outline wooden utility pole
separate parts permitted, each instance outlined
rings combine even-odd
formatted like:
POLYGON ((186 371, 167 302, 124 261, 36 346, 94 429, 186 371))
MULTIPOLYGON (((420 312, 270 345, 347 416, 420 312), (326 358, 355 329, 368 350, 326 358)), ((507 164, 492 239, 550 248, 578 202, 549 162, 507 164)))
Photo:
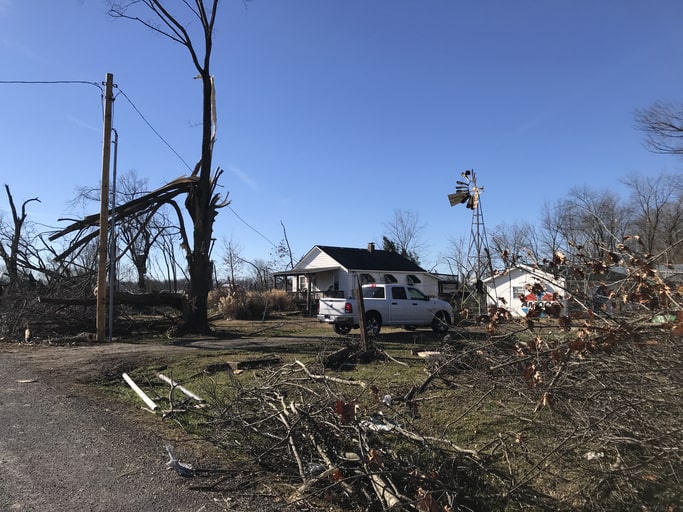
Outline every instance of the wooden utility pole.
POLYGON ((362 352, 367 352, 368 348, 367 337, 367 328, 365 314, 365 310, 363 293, 361 284, 360 279, 357 279, 355 294, 358 309, 359 321, 361 344, 361 348, 362 352))
POLYGON ((109 212, 109 181, 112 125, 113 93, 113 74, 107 72, 105 86, 105 97, 104 122, 101 187, 99 230, 98 261, 98 272, 96 306, 96 317, 97 341, 104 341, 106 337, 107 280, 108 230, 109 212))

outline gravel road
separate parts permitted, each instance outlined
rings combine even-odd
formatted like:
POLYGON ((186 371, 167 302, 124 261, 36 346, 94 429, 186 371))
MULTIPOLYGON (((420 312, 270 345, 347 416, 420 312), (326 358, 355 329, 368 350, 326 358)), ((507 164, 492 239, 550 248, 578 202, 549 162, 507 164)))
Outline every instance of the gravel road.
MULTIPOLYGON (((166 469, 167 456, 164 447, 169 441, 162 438, 152 428, 145 427, 115 408, 123 406, 107 402, 87 393, 76 383, 53 378, 20 351, 0 350, 0 511, 137 511, 205 511, 226 510, 225 501, 209 493, 190 490, 191 479, 184 478, 166 469)), ((175 445, 176 454, 183 461, 183 447, 175 445)))

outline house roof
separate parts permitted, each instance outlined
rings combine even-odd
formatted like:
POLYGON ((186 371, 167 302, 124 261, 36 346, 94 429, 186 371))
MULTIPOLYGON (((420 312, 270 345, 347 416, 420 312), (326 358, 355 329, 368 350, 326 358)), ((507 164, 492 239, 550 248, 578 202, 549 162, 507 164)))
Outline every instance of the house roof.
POLYGON ((553 281, 561 281, 564 279, 559 276, 555 276, 551 273, 531 266, 522 264, 511 268, 506 269, 503 271, 494 275, 486 277, 482 281, 485 283, 494 283, 503 277, 510 274, 526 274, 537 279, 541 279, 553 281))
POLYGON ((346 269, 353 270, 388 271, 421 272, 426 272, 423 268, 406 258, 395 252, 383 250, 374 249, 370 251, 366 249, 324 246, 318 245, 317 248, 324 252, 346 269))

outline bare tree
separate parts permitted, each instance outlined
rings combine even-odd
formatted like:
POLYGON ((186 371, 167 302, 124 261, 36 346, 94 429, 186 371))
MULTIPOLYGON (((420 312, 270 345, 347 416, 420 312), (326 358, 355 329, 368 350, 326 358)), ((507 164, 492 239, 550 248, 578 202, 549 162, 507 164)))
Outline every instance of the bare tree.
POLYGON ((614 251, 619 243, 630 232, 631 218, 630 209, 625 206, 617 195, 610 191, 596 191, 587 186, 582 186, 571 189, 567 198, 559 202, 553 212, 548 211, 547 216, 553 215, 555 219, 547 219, 546 224, 558 230, 566 246, 572 246, 577 252, 590 257, 598 258, 606 251, 614 251))
POLYGON ((384 250, 391 250, 396 252, 416 263, 419 264, 419 252, 425 247, 421 240, 421 233, 425 226, 420 223, 419 216, 417 212, 410 210, 394 209, 392 219, 384 224, 385 233, 383 237, 383 246, 384 250))
MULTIPOLYGON (((159 240, 168 233, 177 231, 177 227, 173 226, 163 209, 153 209, 145 209, 119 219, 116 225, 117 241, 123 242, 121 247, 117 249, 117 261, 124 257, 128 257, 135 270, 138 290, 144 293, 147 289, 147 277, 152 263, 150 259, 154 247, 162 248, 159 240)), ((117 178, 117 203, 128 203, 149 194, 147 178, 140 178, 135 170, 131 170, 117 178)), ((100 187, 81 187, 76 197, 71 203, 75 205, 88 202, 99 202, 100 196, 100 187)))
POLYGON ((683 105, 676 105, 669 103, 657 102, 647 109, 639 110, 635 114, 636 125, 646 134, 645 145, 651 152, 683 156, 683 105))
POLYGON ((493 247, 491 256, 494 261, 493 268, 508 268, 522 263, 531 264, 542 260, 540 245, 536 229, 533 225, 527 222, 516 222, 512 224, 502 224, 494 228, 491 237, 493 247))
POLYGON ((291 270, 294 266, 294 258, 293 254, 284 223, 281 220, 281 224, 283 232, 283 238, 279 244, 275 248, 273 256, 273 268, 280 270, 291 270))
POLYGON ((210 254, 213 242, 212 238, 214 221, 219 209, 227 204, 215 191, 220 171, 212 172, 212 160, 216 131, 215 88, 210 66, 213 43, 213 34, 219 0, 188 0, 181 3, 177 12, 173 13, 165 6, 169 2, 158 0, 140 0, 121 3, 110 0, 110 16, 135 21, 185 47, 189 53, 202 84, 202 134, 201 157, 191 176, 198 178, 192 184, 184 204, 193 222, 192 246, 184 244, 190 278, 189 295, 190 306, 187 310, 183 327, 186 332, 209 332, 207 297, 212 285, 213 267, 210 254), (180 17, 188 15, 191 20, 199 21, 199 34, 193 37, 189 32, 194 26, 191 21, 182 22, 180 17), (198 51, 198 44, 203 45, 203 57, 198 51))
MULTIPOLYGON (((126 218, 118 227, 118 233, 124 245, 121 255, 127 255, 136 270, 138 289, 143 292, 147 290, 147 276, 150 264, 150 255, 157 242, 170 227, 166 222, 169 219, 158 210, 147 210, 126 218)), ((138 198, 147 192, 147 180, 138 177, 134 170, 122 176, 118 184, 121 197, 126 202, 138 198)))
POLYGON ((223 260, 228 272, 228 282, 232 290, 234 290, 237 283, 237 279, 241 270, 245 263, 245 261, 242 256, 242 247, 231 238, 230 240, 224 242, 224 255, 223 260))
POLYGON ((565 216, 561 214, 565 206, 563 200, 559 200, 554 203, 545 203, 538 228, 539 234, 540 251, 544 256, 556 254, 559 250, 567 254, 571 253, 570 248, 566 243, 567 242, 563 237, 563 229, 562 220, 565 216))
POLYGON ((647 252, 651 254, 661 254, 664 263, 683 263, 683 248, 679 244, 683 236, 683 175, 674 175, 663 173, 655 177, 632 175, 621 181, 631 190, 630 203, 634 213, 634 222, 635 234, 639 234, 647 252))
POLYGON ((272 268, 269 262, 263 259, 255 259, 254 261, 242 260, 252 268, 252 280, 255 291, 265 291, 271 288, 272 278, 272 268))
POLYGON ((22 203, 20 210, 18 210, 8 185, 5 185, 5 189, 12 216, 12 225, 6 225, 0 222, 0 256, 4 264, 6 273, 9 281, 8 286, 10 290, 16 288, 19 282, 22 269, 27 265, 28 261, 25 249, 29 248, 33 244, 28 243, 25 238, 25 232, 27 213, 26 208, 28 204, 35 201, 40 202, 37 197, 26 200, 22 203))
POLYGON ((467 259, 468 240, 463 235, 458 238, 451 238, 449 241, 449 246, 447 255, 443 256, 442 259, 448 268, 451 274, 457 276, 462 281, 464 281, 467 275, 469 269, 467 267, 467 259))

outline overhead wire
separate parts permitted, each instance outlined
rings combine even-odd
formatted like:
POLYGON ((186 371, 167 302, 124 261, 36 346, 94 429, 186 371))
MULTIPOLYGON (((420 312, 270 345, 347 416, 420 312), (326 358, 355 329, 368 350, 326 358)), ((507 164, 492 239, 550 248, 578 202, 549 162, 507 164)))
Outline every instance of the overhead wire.
POLYGON ((188 170, 192 171, 192 168, 182 157, 164 138, 152 125, 146 118, 138 108, 126 94, 123 90, 119 88, 119 93, 125 98, 140 117, 143 121, 164 144, 172 151, 185 166, 188 170))
MULTIPOLYGON (((160 140, 172 151, 185 166, 188 170, 193 171, 190 166, 182 157, 160 134, 145 117, 139 109, 125 93, 124 91, 119 88, 119 91, 130 104, 140 117, 160 140)), ((265 235, 255 228, 240 216, 232 207, 228 205, 228 209, 233 213, 237 219, 250 229, 269 243, 274 247, 278 246, 265 235)))
POLYGON ((45 84, 49 85, 52 84, 79 84, 92 85, 98 87, 103 93, 104 91, 101 84, 97 82, 78 80, 63 80, 41 81, 15 80, 0 80, 0 84, 45 84))
MULTIPOLYGON (((183 164, 191 172, 192 168, 172 146, 153 126, 149 120, 145 117, 141 111, 130 98, 121 88, 117 87, 119 94, 123 96, 143 121, 152 131, 171 151, 183 164)), ((97 87, 103 96, 105 91, 101 83, 81 80, 43 80, 39 81, 19 80, 0 80, 0 84, 30 84, 41 85, 64 84, 78 84, 91 85, 97 87)), ((255 228, 245 220, 229 205, 228 208, 238 220, 273 246, 273 248, 278 246, 265 235, 255 228)))

